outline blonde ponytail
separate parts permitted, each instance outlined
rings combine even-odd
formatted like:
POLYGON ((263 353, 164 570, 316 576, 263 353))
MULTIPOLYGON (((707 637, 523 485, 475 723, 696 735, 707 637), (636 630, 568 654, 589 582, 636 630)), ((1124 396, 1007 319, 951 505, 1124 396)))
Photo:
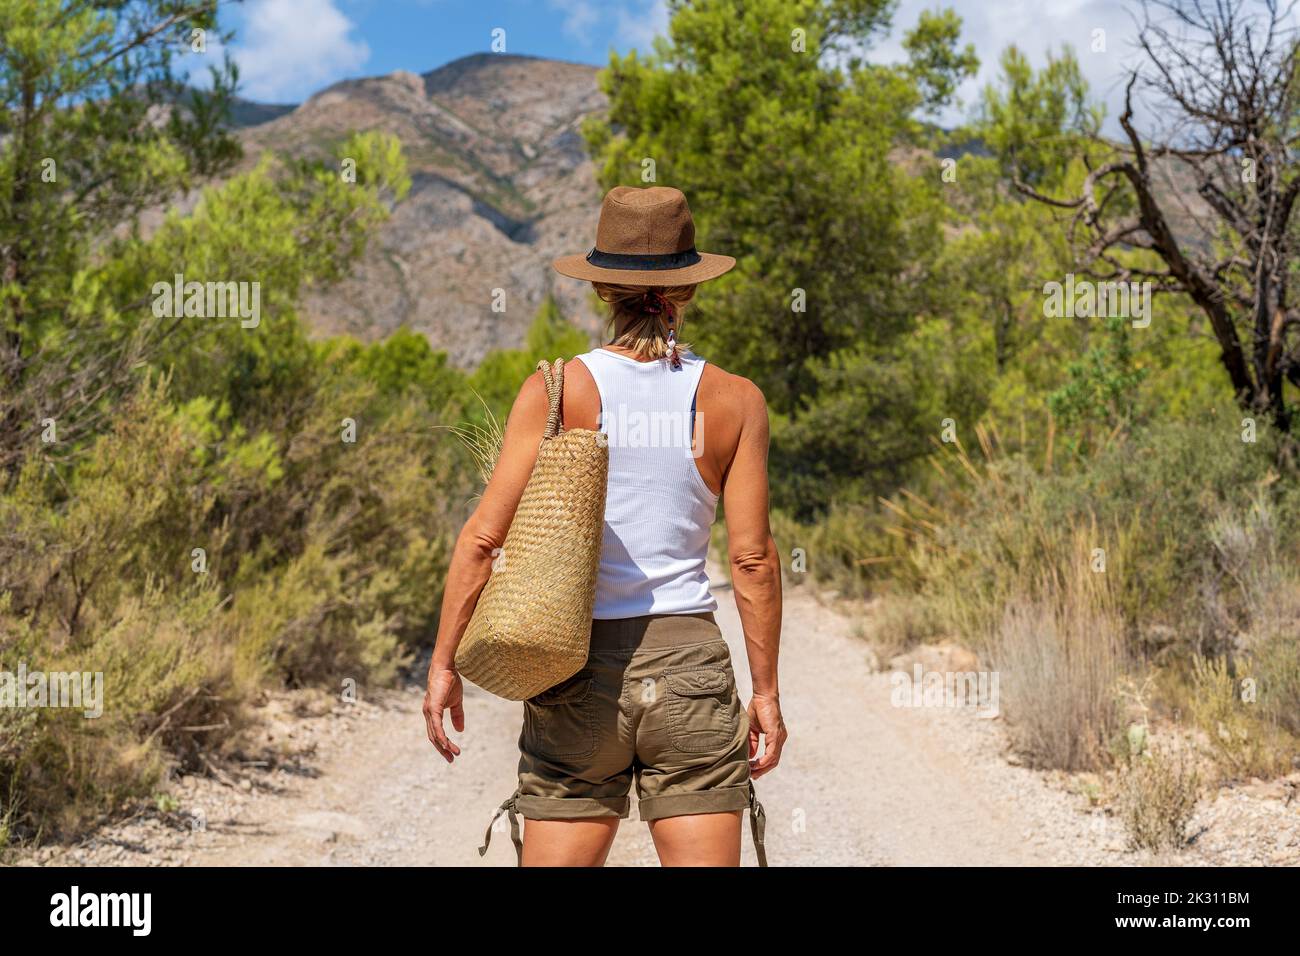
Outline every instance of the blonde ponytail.
POLYGON ((678 350, 686 350, 691 347, 680 340, 684 310, 695 294, 696 285, 658 287, 634 286, 593 282, 593 287, 600 298, 610 306, 609 328, 612 338, 609 344, 625 349, 638 359, 673 358, 673 345, 678 350), (614 335, 621 323, 622 332, 614 335))

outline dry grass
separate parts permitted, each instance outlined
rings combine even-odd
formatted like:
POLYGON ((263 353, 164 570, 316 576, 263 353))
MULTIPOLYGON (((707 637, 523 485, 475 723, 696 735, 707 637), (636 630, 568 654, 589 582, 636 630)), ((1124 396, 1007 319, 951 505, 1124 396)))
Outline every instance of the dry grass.
POLYGON ((1274 508, 1259 494, 1246 511, 1224 510, 1211 524, 1208 535, 1215 554, 1216 576, 1204 590, 1205 618, 1216 626, 1213 638, 1205 642, 1209 653, 1195 653, 1170 695, 1189 722, 1202 732, 1208 754, 1223 780, 1266 778, 1290 772, 1300 754, 1300 601, 1300 585, 1283 554, 1274 508))
POLYGON ((941 635, 932 607, 927 602, 917 596, 905 593, 887 594, 876 607, 866 634, 884 661, 941 635))
POLYGON ((486 423, 467 422, 449 426, 439 426, 452 432, 462 443, 470 454, 483 485, 486 486, 489 482, 500 454, 504 436, 503 427, 482 397, 476 391, 475 396, 482 405, 486 419, 486 423))
POLYGON ((1206 751, 1223 781, 1271 777, 1289 772, 1296 741, 1272 720, 1257 699, 1252 699, 1252 678, 1234 675, 1226 659, 1198 657, 1193 660, 1190 682, 1182 697, 1182 713, 1188 722, 1202 731, 1206 751))
POLYGON ((1198 800, 1201 786, 1199 776, 1189 755, 1182 751, 1153 750, 1134 756, 1121 774, 1119 785, 1119 810, 1131 849, 1143 849, 1155 852, 1180 849, 1188 843, 1188 828, 1198 800))
POLYGON ((1009 602, 989 650, 995 667, 1000 672, 1004 707, 1016 748, 1032 765, 1073 771, 1098 769, 1107 763, 1111 742, 1122 724, 1116 686, 1126 671, 1120 618, 1113 605, 1104 573, 1091 570, 1086 535, 1078 534, 1075 565, 1043 580, 1034 594, 1009 602))
POLYGON ((907 544, 907 570, 922 584, 919 596, 897 599, 876 628, 878 642, 890 648, 904 647, 935 633, 950 634, 986 654, 1000 674, 1004 708, 1016 748, 1032 766, 1070 770, 1093 770, 1108 765, 1110 743, 1121 725, 1115 686, 1126 670, 1123 617, 1111 582, 1122 578, 1127 537, 1122 527, 1105 532, 1091 516, 1060 521, 1030 483, 999 457, 997 432, 976 426, 980 455, 974 459, 960 443, 941 448, 931 462, 947 481, 944 506, 934 504, 909 491, 881 504, 898 519, 890 534, 907 544), (980 501, 977 525, 968 517, 980 501), (1104 549, 1104 561, 1097 563, 1097 549, 1104 549))
POLYGON ((945 444, 931 459, 939 478, 926 493, 902 493, 881 504, 895 520, 889 536, 903 546, 894 584, 913 593, 880 622, 879 639, 893 647, 937 631, 974 647, 1003 670, 1002 687, 1010 729, 1028 760, 1044 767, 1088 768, 1111 763, 1107 740, 1128 720, 1116 718, 1115 681, 1129 672, 1159 674, 1159 712, 1192 724, 1201 732, 1223 777, 1273 776, 1300 765, 1300 579, 1295 572, 1300 490, 1269 454, 1243 454, 1229 430, 1209 422, 1176 424, 1120 438, 1064 471, 1001 453, 996 430, 975 426, 977 445, 945 444), (1094 571, 1090 561, 1100 548, 1105 571, 1094 571))

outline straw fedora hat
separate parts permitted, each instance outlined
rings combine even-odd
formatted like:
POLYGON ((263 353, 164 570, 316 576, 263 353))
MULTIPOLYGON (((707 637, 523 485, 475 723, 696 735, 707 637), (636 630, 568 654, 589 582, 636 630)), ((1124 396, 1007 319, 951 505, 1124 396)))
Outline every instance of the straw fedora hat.
POLYGON ((617 186, 610 190, 603 199, 594 248, 585 255, 571 255, 554 259, 553 266, 560 274, 577 279, 638 286, 670 286, 695 284, 718 277, 732 268, 736 260, 730 256, 698 252, 695 247, 694 223, 684 194, 676 188, 658 186, 644 187, 617 186))

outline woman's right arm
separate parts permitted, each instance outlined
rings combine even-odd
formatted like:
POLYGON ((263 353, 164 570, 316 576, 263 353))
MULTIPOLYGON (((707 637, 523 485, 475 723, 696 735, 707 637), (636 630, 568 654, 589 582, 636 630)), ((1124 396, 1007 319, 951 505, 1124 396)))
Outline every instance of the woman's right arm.
POLYGON ((455 669, 455 651, 472 615, 480 593, 487 582, 532 471, 548 414, 548 399, 540 372, 526 380, 507 419, 500 455, 479 504, 460 532, 452 555, 445 584, 437 638, 430 665, 423 709, 430 741, 449 763, 460 753, 460 748, 447 737, 443 721, 444 713, 449 711, 455 731, 464 731, 463 691, 461 680, 455 669))
POLYGON ((751 773, 756 778, 776 767, 787 735, 779 704, 778 659, 782 606, 780 558, 770 531, 767 465, 769 426, 765 399, 756 385, 744 379, 740 399, 741 423, 737 451, 723 479, 722 495, 727 529, 732 583, 745 639, 753 686, 753 697, 749 706, 751 773), (763 755, 758 757, 759 734, 766 740, 763 755))

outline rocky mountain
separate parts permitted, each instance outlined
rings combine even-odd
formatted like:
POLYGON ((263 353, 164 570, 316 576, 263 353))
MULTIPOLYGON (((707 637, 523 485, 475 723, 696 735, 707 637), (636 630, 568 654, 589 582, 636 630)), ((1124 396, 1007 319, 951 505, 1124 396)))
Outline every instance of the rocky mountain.
POLYGON ((321 333, 348 333, 369 341, 405 325, 422 333, 460 365, 473 365, 493 348, 517 347, 548 291, 576 324, 595 333, 599 322, 589 303, 590 286, 555 274, 548 263, 556 256, 590 248, 600 195, 580 133, 582 119, 606 106, 593 67, 514 55, 480 54, 461 59, 421 76, 405 72, 338 83, 318 93, 291 112, 240 131, 250 163, 264 149, 300 156, 320 155, 353 131, 381 130, 399 136, 411 171, 412 189, 378 233, 347 282, 307 297, 303 316, 321 333), (492 311, 496 289, 504 290, 504 311, 492 311))
POLYGON ((230 116, 231 124, 236 128, 250 127, 276 119, 293 111, 297 106, 290 104, 274 104, 262 103, 233 96, 231 103, 231 112, 230 116))

